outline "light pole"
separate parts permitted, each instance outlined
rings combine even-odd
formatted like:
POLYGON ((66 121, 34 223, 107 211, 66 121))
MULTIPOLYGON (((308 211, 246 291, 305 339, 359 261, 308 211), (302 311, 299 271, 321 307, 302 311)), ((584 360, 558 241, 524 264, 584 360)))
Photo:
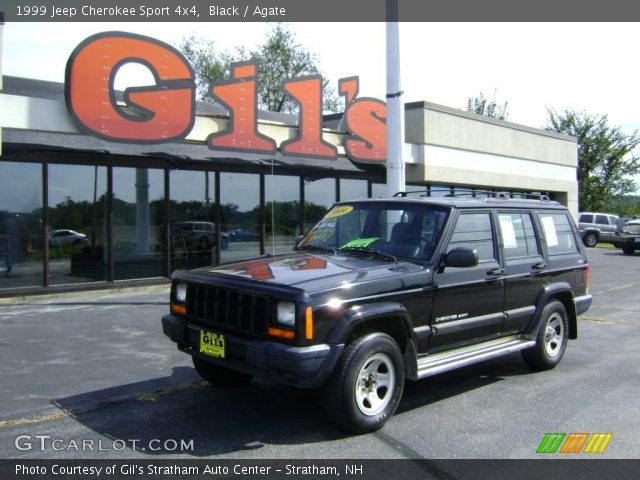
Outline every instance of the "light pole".
POLYGON ((398 18, 398 0, 386 0, 386 27, 387 81, 386 93, 387 109, 387 195, 391 196, 397 192, 405 190, 405 171, 402 153, 404 146, 404 106, 402 102, 402 95, 400 73, 399 33, 398 18))

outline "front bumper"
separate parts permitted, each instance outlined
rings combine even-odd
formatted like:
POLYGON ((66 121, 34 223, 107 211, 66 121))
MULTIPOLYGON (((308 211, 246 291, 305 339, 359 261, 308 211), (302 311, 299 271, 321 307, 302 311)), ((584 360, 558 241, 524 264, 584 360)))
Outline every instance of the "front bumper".
POLYGON ((184 352, 230 369, 300 388, 316 388, 323 384, 334 368, 344 348, 344 344, 322 344, 305 347, 297 347, 278 342, 244 338, 223 332, 226 341, 227 355, 225 360, 199 354, 200 331, 209 329, 188 322, 181 318, 173 315, 164 315, 162 319, 163 332, 184 352))

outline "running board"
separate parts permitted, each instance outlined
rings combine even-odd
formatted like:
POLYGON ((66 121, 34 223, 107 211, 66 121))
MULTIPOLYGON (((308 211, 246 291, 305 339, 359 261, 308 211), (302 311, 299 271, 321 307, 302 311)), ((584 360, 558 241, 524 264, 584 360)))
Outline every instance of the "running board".
POLYGON ((537 343, 533 340, 525 339, 519 336, 511 336, 504 338, 484 342, 476 345, 468 346, 449 351, 426 356, 418 359, 417 366, 417 377, 420 379, 430 376, 462 367, 532 347, 537 343))

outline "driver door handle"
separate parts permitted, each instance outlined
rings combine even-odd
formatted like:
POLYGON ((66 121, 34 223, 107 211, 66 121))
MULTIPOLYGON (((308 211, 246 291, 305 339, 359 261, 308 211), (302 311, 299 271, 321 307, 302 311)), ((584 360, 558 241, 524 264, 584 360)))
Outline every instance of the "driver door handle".
POLYGON ((487 275, 494 276, 498 276, 503 274, 504 272, 505 271, 501 268, 497 268, 487 271, 487 275))
POLYGON ((546 268, 547 266, 548 265, 544 262, 540 262, 535 264, 530 267, 535 270, 542 270, 546 268))

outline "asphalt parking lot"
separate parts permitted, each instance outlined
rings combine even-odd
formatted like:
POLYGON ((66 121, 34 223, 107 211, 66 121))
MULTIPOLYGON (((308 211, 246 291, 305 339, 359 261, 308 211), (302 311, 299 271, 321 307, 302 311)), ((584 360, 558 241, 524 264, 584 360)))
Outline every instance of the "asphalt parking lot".
POLYGON ((0 458, 293 458, 323 459, 414 458, 537 458, 536 449, 546 432, 611 432, 614 436, 601 458, 640 458, 640 364, 638 360, 640 333, 640 253, 630 258, 619 250, 599 248, 589 250, 592 278, 593 307, 579 320, 579 339, 570 343, 562 363, 554 370, 537 374, 528 370, 518 354, 408 384, 398 412, 379 433, 348 437, 326 421, 314 394, 256 380, 237 390, 218 390, 201 382, 188 359, 161 332, 160 317, 168 308, 166 286, 115 293, 84 292, 38 299, 4 300, 0 304, 0 458))

